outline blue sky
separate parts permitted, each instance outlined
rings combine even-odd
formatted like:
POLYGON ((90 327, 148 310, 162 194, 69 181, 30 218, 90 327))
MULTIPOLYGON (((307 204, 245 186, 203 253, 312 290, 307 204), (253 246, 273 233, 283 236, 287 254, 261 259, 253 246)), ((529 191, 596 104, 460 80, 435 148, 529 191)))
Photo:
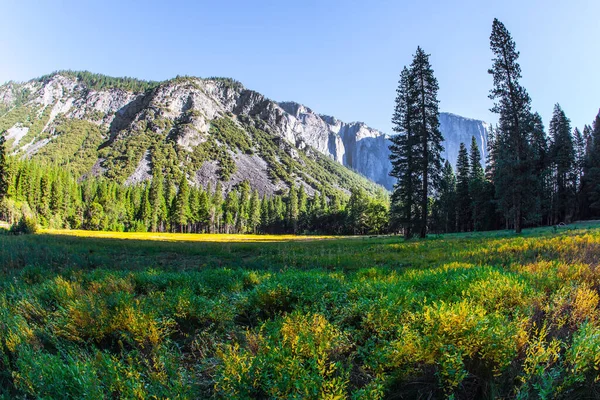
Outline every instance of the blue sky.
POLYGON ((440 85, 440 110, 494 122, 497 118, 488 111, 492 103, 487 97, 493 81, 486 71, 491 65, 489 38, 493 17, 503 21, 516 41, 523 73, 522 82, 532 96, 534 109, 541 113, 547 127, 554 103, 559 102, 576 127, 591 123, 600 106, 600 0, 536 0, 392 1, 310 0, 293 2, 271 1, 120 1, 2 0, 0 6, 4 21, 0 25, 0 82, 11 80, 23 81, 60 69, 88 70, 114 76, 132 76, 145 79, 160 80, 180 75, 232 77, 275 100, 292 100, 300 102, 320 113, 332 115, 346 121, 363 121, 375 128, 390 132, 394 97, 399 73, 419 45, 428 52, 440 85))

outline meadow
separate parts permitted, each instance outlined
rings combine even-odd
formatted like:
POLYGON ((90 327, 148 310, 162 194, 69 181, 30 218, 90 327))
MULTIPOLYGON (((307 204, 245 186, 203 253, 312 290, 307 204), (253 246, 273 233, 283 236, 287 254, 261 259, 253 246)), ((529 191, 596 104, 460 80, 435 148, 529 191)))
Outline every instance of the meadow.
POLYGON ((590 222, 557 229, 548 228, 528 230, 518 237, 509 232, 453 234, 406 242, 399 237, 329 237, 118 234, 91 232, 46 231, 33 235, 0 235, 0 399, 105 399, 228 398, 345 399, 493 399, 598 398, 600 394, 600 295, 600 223, 590 222))

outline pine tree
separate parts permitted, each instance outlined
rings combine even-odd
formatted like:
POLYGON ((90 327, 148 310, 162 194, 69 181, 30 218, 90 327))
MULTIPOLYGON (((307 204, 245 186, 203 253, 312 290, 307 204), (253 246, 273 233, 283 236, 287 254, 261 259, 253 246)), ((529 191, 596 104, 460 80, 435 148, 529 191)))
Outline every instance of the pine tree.
POLYGON ((495 166, 495 179, 496 191, 502 208, 506 216, 513 219, 515 232, 520 233, 523 227, 526 203, 533 194, 531 191, 536 179, 532 170, 529 141, 532 128, 532 120, 530 107, 531 100, 525 89, 518 83, 521 76, 521 68, 517 61, 519 54, 515 48, 515 43, 507 29, 499 20, 494 19, 490 41, 491 49, 494 55, 492 68, 488 72, 493 76, 494 86, 490 93, 490 98, 496 102, 490 111, 499 114, 499 127, 497 131, 497 152, 495 166))
POLYGON ((410 88, 412 93, 409 97, 414 101, 415 111, 412 125, 414 132, 420 143, 420 159, 421 165, 419 169, 421 188, 419 192, 420 196, 420 237, 425 238, 427 231, 427 224, 429 197, 439 185, 442 169, 442 157, 441 159, 443 137, 439 129, 439 112, 437 94, 439 87, 430 64, 428 55, 418 46, 410 70, 413 84, 410 88))
POLYGON ((353 188, 351 191, 351 195, 347 205, 348 220, 348 224, 353 234, 364 234, 368 227, 367 223, 369 202, 364 189, 360 188, 353 188))
POLYGON ((439 217, 439 229, 443 232, 447 233, 456 231, 457 214, 456 197, 457 197, 456 190, 456 177, 450 162, 446 159, 444 166, 438 194, 438 198, 436 201, 437 213, 439 217))
POLYGON ((586 179, 588 188, 590 207, 591 210, 595 216, 600 215, 600 110, 596 117, 591 130, 591 148, 588 154, 588 171, 586 179))
POLYGON ((469 157, 467 149, 464 143, 460 143, 456 169, 457 171, 457 180, 456 191, 458 219, 458 227, 461 232, 465 232, 471 230, 472 224, 472 201, 469 188, 470 180, 471 168, 469 164, 469 157))
POLYGON ((231 190, 227 195, 224 202, 223 209, 224 215, 225 233, 231 233, 236 225, 237 220, 239 215, 240 205, 238 194, 235 191, 231 190))
POLYGON ((258 191, 254 190, 251 195, 249 209, 249 227, 252 233, 257 233, 258 227, 260 226, 261 218, 261 211, 262 207, 261 202, 258 191))
POLYGON ((536 174, 533 191, 534 194, 530 200, 530 219, 538 224, 545 224, 550 223, 551 216, 552 194, 552 183, 550 167, 550 152, 549 145, 542 119, 539 113, 533 113, 532 118, 531 153, 531 161, 532 169, 536 174))
POLYGON ((152 179, 150 189, 150 196, 149 200, 151 205, 151 232, 164 231, 164 222, 167 218, 167 208, 164 193, 164 177, 161 166, 155 165, 152 172, 152 179))
POLYGON ((393 130, 397 134, 391 137, 390 154, 390 160, 392 165, 391 176, 397 179, 391 199, 392 225, 403 228, 405 238, 411 238, 420 220, 418 209, 419 192, 422 186, 419 171, 419 152, 420 141, 413 128, 414 102, 412 97, 413 77, 406 66, 401 73, 397 91, 396 104, 392 120, 393 130))
POLYGON ((292 184, 289 191, 287 207, 287 217, 288 221, 293 233, 297 232, 299 214, 298 193, 294 184, 292 184))
POLYGON ((472 136, 469 155, 470 170, 469 175, 469 194, 472 201, 471 209, 472 213, 472 225, 474 231, 480 231, 484 229, 486 221, 485 220, 485 208, 487 199, 485 197, 485 174, 481 162, 481 155, 476 138, 472 136))
POLYGON ((564 222, 567 221, 569 212, 574 199, 575 187, 575 150, 571 133, 570 121, 566 116, 559 104, 556 104, 554 109, 553 116, 550 122, 549 130, 551 139, 551 155, 553 168, 554 182, 554 199, 553 203, 554 207, 554 223, 564 222))
POLYGON ((179 227, 179 231, 182 233, 187 230, 186 227, 188 223, 190 214, 189 207, 189 195, 190 191, 186 176, 184 175, 181 180, 177 193, 174 200, 174 208, 173 217, 175 224, 179 227))
POLYGON ((591 154, 593 147, 593 143, 592 130, 591 126, 586 124, 583 129, 584 153, 582 165, 582 173, 581 184, 579 192, 580 204, 580 213, 579 217, 582 219, 587 219, 591 216, 590 203, 590 170, 591 154))
POLYGON ((0 132, 0 203, 7 196, 9 185, 9 170, 7 157, 6 144, 5 132, 0 132))

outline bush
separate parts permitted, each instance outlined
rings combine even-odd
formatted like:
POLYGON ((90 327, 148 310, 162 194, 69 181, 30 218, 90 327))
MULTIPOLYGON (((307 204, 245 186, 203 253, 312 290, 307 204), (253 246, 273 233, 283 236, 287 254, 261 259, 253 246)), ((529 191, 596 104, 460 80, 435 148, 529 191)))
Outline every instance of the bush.
POLYGON ((12 225, 10 232, 17 235, 22 234, 32 234, 36 233, 38 229, 37 222, 33 217, 27 217, 23 216, 19 221, 19 222, 12 225))

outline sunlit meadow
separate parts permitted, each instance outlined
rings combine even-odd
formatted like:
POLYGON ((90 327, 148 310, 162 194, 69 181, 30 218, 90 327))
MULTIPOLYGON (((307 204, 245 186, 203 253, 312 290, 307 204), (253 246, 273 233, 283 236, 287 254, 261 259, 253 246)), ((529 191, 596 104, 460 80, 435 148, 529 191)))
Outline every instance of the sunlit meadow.
POLYGON ((397 237, 363 238, 121 234, 51 231, 25 236, 0 235, 0 398, 133 398, 286 398, 309 399, 461 398, 563 398, 598 397, 600 359, 600 325, 599 300, 600 224, 588 223, 565 228, 530 230, 519 236, 504 232, 441 236, 407 242, 397 237))

